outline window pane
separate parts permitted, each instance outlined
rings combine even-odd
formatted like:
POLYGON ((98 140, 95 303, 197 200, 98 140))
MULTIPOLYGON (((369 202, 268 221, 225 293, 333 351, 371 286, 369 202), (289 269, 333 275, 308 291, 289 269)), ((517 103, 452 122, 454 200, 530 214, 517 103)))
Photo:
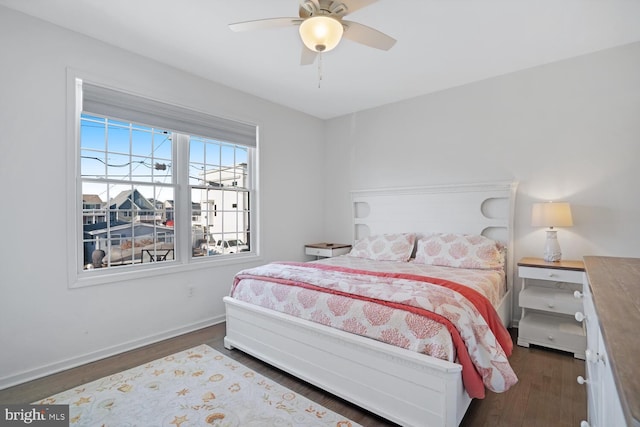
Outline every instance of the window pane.
POLYGON ((127 181, 131 180, 131 176, 130 172, 131 166, 130 156, 126 154, 107 153, 107 177, 110 179, 123 180, 127 181))
POLYGON ((206 154, 207 164, 212 165, 219 166, 221 163, 220 156, 221 154, 220 145, 216 144, 206 144, 206 154))
POLYGON ((81 124, 80 135, 81 133, 82 148, 104 151, 106 142, 105 128, 105 119, 102 118, 84 115, 81 124))
POLYGON ((248 148, 244 147, 237 147, 236 150, 235 154, 236 158, 236 163, 239 164, 247 164, 248 162, 248 148))
POLYGON ((82 180, 83 265, 85 269, 106 268, 174 260, 174 203, 175 197, 173 185, 171 136, 168 132, 134 124, 86 115, 81 116, 81 138, 80 165, 82 180), (157 157, 156 150, 163 154, 157 157))
MULTIPOLYGON (((95 224, 102 224, 106 222, 106 206, 103 199, 107 192, 107 187, 105 184, 93 183, 83 183, 82 188, 82 222, 84 226, 95 224)), ((84 232, 91 232, 93 227, 87 227, 84 232)), ((86 256, 85 257, 85 261, 87 261, 86 256)))
POLYGON ((106 156, 105 152, 101 152, 85 150, 82 150, 80 162, 81 174, 83 177, 100 178, 106 178, 106 156))
POLYGON ((107 147, 109 152, 129 154, 130 152, 130 128, 119 122, 110 122, 110 123, 107 129, 107 147))
POLYGON ((220 164, 228 166, 233 166, 235 163, 235 146, 223 145, 221 147, 221 160, 220 164))
POLYGON ((132 146, 131 153, 134 155, 150 157, 153 153, 153 137, 150 129, 146 128, 133 127, 131 133, 132 142, 132 146))
POLYGON ((153 151, 155 159, 159 160, 168 161, 172 160, 172 134, 168 131, 156 130, 153 136, 153 151))
POLYGON ((154 173, 154 165, 149 157, 141 157, 131 156, 131 179, 135 181, 139 181, 152 182, 154 173))
POLYGON ((192 144, 190 163, 190 184, 194 187, 191 191, 193 229, 192 236, 193 256, 203 256, 226 255, 249 251, 249 192, 241 189, 247 188, 248 148, 206 139, 191 137, 192 144), (205 155, 201 155, 203 146, 205 155))
POLYGON ((193 164, 205 164, 205 145, 203 141, 196 138, 192 138, 189 145, 190 151, 190 162, 193 164))

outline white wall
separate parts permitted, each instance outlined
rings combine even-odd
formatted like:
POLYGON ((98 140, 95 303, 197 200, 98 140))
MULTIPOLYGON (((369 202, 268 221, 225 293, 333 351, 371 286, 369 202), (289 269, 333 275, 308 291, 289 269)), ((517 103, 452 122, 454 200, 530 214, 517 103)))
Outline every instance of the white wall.
POLYGON ((545 237, 544 230, 530 227, 531 203, 542 200, 563 200, 572 203, 574 227, 560 230, 558 234, 565 259, 580 259, 585 255, 600 255, 640 257, 640 77, 640 43, 625 46, 510 74, 334 119, 327 122, 327 167, 335 171, 327 177, 325 192, 325 234, 328 239, 343 240, 351 234, 349 190, 382 187, 418 186, 443 183, 506 180, 519 180, 516 210, 516 259, 525 256, 542 256, 545 237))
POLYGON ((223 319, 222 298, 228 291, 234 273, 254 262, 197 270, 156 278, 75 289, 68 289, 66 243, 66 152, 66 67, 108 77, 163 100, 260 125, 260 184, 261 188, 262 261, 303 259, 303 243, 322 240, 347 241, 351 238, 349 191, 354 189, 513 179, 520 181, 516 215, 516 257, 541 255, 545 233, 530 226, 530 203, 547 198, 572 202, 575 226, 559 233, 565 259, 587 255, 640 256, 640 200, 638 196, 640 137, 640 43, 527 70, 323 122, 0 7, 0 130, 0 220, 3 242, 0 246, 0 386, 115 351, 223 319), (187 286, 195 285, 195 297, 187 298, 187 286))
POLYGON ((322 200, 317 189, 322 188, 324 125, 320 120, 184 73, 178 70, 0 7, 0 130, 0 218, 2 242, 0 248, 0 387, 111 352, 118 351, 224 319, 222 297, 228 293, 235 272, 260 262, 276 260, 304 260, 304 243, 322 239, 322 200), (68 289, 66 243, 67 176, 67 147, 71 142, 66 135, 66 67, 111 79, 140 93, 221 116, 259 124, 260 208, 262 259, 248 263, 201 269, 152 278, 76 289, 68 289), (187 298, 188 285, 195 286, 195 297, 187 298))

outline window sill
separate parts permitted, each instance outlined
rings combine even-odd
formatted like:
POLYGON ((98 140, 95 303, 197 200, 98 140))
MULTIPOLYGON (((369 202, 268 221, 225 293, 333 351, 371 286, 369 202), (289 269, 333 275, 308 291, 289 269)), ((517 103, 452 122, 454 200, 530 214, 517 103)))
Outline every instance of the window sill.
POLYGON ((235 254, 232 256, 222 256, 203 259, 193 259, 188 263, 181 263, 178 261, 168 261, 166 266, 151 265, 147 268, 136 267, 135 269, 130 269, 126 267, 121 267, 127 271, 117 270, 106 271, 95 270, 88 272, 85 271, 77 273, 75 279, 70 280, 69 288, 73 289, 106 284, 111 284, 121 282, 154 277, 199 270, 209 268, 214 268, 232 265, 258 262, 262 260, 262 256, 252 253, 245 254, 235 254))

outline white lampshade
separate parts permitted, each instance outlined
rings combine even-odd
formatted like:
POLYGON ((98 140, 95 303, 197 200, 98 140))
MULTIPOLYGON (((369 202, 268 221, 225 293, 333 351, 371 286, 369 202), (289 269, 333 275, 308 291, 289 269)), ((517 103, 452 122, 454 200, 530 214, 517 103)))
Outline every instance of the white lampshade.
POLYGON ((301 38, 306 47, 315 52, 326 52, 331 50, 337 46, 341 39, 344 30, 342 25, 337 19, 327 16, 316 16, 305 19, 301 24, 299 30, 301 38))
POLYGON ((570 204, 566 202, 547 202, 545 203, 534 203, 532 210, 532 226, 543 227, 564 227, 573 226, 570 204))
POLYGON ((559 262, 561 259, 561 249, 557 237, 557 230, 553 230, 553 227, 568 227, 573 225, 573 222, 569 203, 563 202, 548 202, 544 203, 534 203, 532 209, 532 226, 543 227, 550 227, 546 232, 547 236, 544 251, 544 260, 548 262, 559 262))

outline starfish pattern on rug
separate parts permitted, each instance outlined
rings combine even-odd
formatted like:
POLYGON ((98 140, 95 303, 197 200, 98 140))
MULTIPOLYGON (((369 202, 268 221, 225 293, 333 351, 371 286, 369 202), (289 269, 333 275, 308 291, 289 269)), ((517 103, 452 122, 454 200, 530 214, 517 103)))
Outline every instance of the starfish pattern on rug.
POLYGON ((119 427, 124 426, 156 426, 179 427, 208 426, 231 426, 246 427, 267 425, 309 427, 313 426, 358 427, 356 423, 288 389, 205 345, 196 347, 54 395, 34 403, 39 404, 70 404, 70 425, 74 427, 89 426, 119 427))

